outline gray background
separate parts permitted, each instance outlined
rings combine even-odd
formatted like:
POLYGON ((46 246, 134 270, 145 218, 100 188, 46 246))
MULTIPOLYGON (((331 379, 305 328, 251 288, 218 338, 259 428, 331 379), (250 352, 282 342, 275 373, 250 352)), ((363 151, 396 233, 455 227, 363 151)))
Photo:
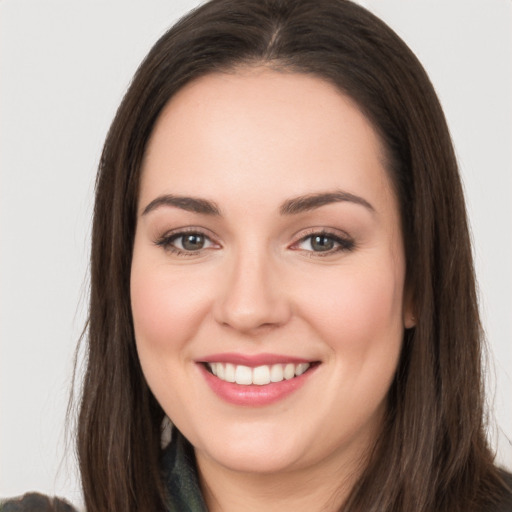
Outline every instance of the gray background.
MULTIPOLYGON (((138 63, 163 31, 198 2, 194 0, 1 0, 0 5, 0 419, 0 497, 36 489, 46 493, 64 495, 77 504, 81 501, 72 448, 66 448, 64 429, 67 400, 72 379, 73 353, 85 320, 88 284, 87 277, 90 224, 95 171, 104 137, 117 106, 138 63)), ((414 50, 427 69, 443 103, 457 151, 467 195, 481 296, 483 320, 491 348, 488 397, 495 416, 490 431, 502 464, 512 467, 512 409, 510 402, 512 355, 512 266, 512 151, 512 3, 508 0, 377 0, 361 2, 389 23, 414 50)))

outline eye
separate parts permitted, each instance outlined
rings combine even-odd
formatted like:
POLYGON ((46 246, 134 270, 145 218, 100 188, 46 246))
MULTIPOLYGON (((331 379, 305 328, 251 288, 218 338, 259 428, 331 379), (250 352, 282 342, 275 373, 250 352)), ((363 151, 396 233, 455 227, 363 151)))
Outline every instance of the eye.
POLYGON ((188 251, 195 251, 203 249, 208 242, 208 240, 206 236, 200 233, 189 233, 185 234, 181 234, 171 238, 177 248, 188 251))
POLYGON ((156 241, 156 245, 164 247, 167 250, 180 255, 185 254, 190 255, 211 247, 215 245, 210 238, 203 233, 194 231, 182 232, 167 235, 156 241))
POLYGON ((332 233, 324 232, 316 232, 301 238, 294 248, 305 251, 319 253, 331 254, 340 251, 349 251, 353 249, 355 244, 352 239, 341 237, 332 233))

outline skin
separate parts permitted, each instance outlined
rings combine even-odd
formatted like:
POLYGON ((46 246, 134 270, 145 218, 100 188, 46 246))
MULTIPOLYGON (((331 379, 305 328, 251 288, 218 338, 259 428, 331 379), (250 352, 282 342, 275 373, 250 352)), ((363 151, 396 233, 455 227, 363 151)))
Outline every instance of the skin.
POLYGON ((147 382, 168 416, 194 446, 203 490, 210 510, 335 510, 343 501, 358 475, 378 434, 386 407, 386 396, 398 362, 404 328, 412 326, 412 312, 404 294, 405 262, 397 201, 385 167, 383 149, 374 128, 351 100, 323 80, 313 76, 273 71, 263 67, 238 70, 229 74, 212 74, 188 84, 172 98, 161 115, 150 140, 143 165, 131 278, 131 297, 137 348, 147 382), (227 352, 250 355, 262 353, 281 354, 320 362, 300 389, 273 404, 253 407, 230 404, 217 396, 208 386, 197 362, 207 355, 227 352), (283 203, 298 196, 344 191, 362 200, 335 201, 293 214, 282 214, 283 203), (220 215, 193 212, 174 205, 150 203, 168 193, 213 201, 220 215), (184 238, 170 238, 186 229, 206 235, 203 249, 175 253, 184 238), (332 244, 332 249, 321 251, 312 243, 311 234, 325 232, 346 242, 332 244))

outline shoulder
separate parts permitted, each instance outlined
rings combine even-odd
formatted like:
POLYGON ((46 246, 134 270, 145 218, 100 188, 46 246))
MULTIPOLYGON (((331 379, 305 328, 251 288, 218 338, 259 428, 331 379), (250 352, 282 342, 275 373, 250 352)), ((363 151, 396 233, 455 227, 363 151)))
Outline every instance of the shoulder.
POLYGON ((16 498, 0 501, 0 512, 77 512, 77 510, 70 504, 66 501, 58 498, 50 497, 37 493, 28 493, 24 495, 16 498))
POLYGON ((500 471, 500 476, 502 480, 503 486, 505 490, 501 497, 501 501, 499 503, 491 512, 512 512, 512 474, 504 471, 500 471))

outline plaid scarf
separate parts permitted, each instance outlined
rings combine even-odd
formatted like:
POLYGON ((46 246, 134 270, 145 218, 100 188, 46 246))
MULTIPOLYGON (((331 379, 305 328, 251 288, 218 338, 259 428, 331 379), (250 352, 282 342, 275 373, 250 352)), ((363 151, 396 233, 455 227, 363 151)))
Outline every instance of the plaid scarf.
POLYGON ((207 508, 204 502, 199 485, 194 452, 190 444, 177 429, 173 429, 172 442, 165 448, 162 460, 163 478, 164 484, 168 494, 167 512, 207 512, 207 508))

